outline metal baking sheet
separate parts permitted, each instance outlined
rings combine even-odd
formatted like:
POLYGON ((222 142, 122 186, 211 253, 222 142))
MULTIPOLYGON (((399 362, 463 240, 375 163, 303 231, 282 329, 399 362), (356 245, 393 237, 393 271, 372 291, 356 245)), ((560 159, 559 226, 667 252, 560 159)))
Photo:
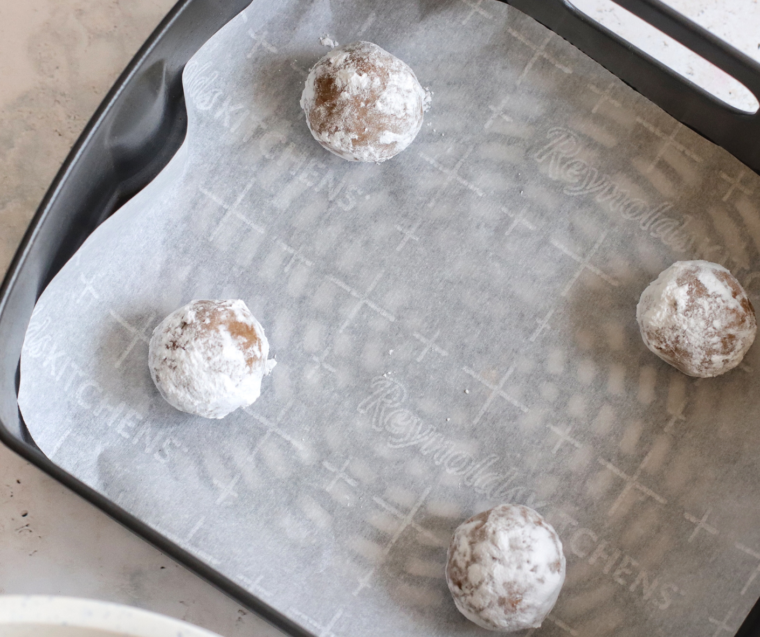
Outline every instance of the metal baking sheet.
POLYGON ((543 513, 561 533, 568 561, 568 579, 556 609, 537 634, 612 635, 722 634, 734 632, 760 592, 760 511, 757 506, 760 435, 752 425, 757 359, 753 348, 742 368, 716 380, 691 380, 652 357, 636 333, 635 305, 642 288, 674 259, 704 258, 727 265, 755 299, 758 288, 758 177, 724 152, 682 126, 551 32, 504 4, 463 2, 254 3, 195 55, 184 76, 190 122, 186 144, 158 179, 97 230, 43 294, 32 318, 22 359, 20 406, 35 441, 56 463, 316 634, 479 634, 454 608, 442 577, 446 546, 453 528, 471 514, 503 501, 526 503, 543 513), (297 105, 306 71, 325 51, 318 38, 327 33, 342 43, 371 39, 407 62, 435 96, 423 130, 409 150, 381 165, 352 165, 323 151, 310 136, 297 105), (147 336, 164 315, 191 298, 243 298, 266 328, 278 363, 257 404, 220 422, 190 418, 163 404, 147 374, 147 336))

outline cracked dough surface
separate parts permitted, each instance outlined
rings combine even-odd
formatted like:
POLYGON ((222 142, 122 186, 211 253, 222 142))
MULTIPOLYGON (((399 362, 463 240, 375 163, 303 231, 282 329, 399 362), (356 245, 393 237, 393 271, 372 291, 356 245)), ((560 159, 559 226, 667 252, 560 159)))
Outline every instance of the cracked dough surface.
POLYGON ((564 582, 566 563, 559 537, 553 528, 535 511, 525 506, 501 505, 470 518, 456 529, 449 548, 446 579, 457 608, 469 619, 480 626, 492 630, 511 632, 539 626, 554 606, 564 582))

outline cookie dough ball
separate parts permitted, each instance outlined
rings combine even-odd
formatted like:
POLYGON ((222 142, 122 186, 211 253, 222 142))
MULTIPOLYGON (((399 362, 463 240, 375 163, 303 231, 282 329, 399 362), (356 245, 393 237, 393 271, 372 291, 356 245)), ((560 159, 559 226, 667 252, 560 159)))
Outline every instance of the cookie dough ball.
POLYGON ((236 409, 250 405, 259 397, 262 377, 270 372, 275 364, 275 360, 268 360, 269 346, 262 327, 242 300, 195 300, 166 317, 154 330, 149 346, 149 367, 154 383, 165 400, 178 410, 208 418, 222 418, 236 409))
POLYGON ((754 309, 741 285, 726 268, 718 264, 699 260, 677 262, 665 270, 643 292, 637 307, 637 319, 644 343, 655 354, 687 375, 697 377, 713 377, 724 373, 739 365, 755 338, 757 327, 754 309))
POLYGON ((325 148, 343 158, 352 161, 381 162, 391 158, 411 144, 421 127, 428 98, 412 70, 405 63, 373 43, 361 41, 334 49, 316 63, 308 75, 300 103, 313 136, 325 148))
POLYGON ((486 629, 511 632, 539 626, 554 606, 564 582, 566 563, 559 537, 553 528, 536 512, 528 507, 515 505, 501 505, 470 518, 457 528, 449 548, 446 578, 451 593, 458 610, 473 622, 486 629))

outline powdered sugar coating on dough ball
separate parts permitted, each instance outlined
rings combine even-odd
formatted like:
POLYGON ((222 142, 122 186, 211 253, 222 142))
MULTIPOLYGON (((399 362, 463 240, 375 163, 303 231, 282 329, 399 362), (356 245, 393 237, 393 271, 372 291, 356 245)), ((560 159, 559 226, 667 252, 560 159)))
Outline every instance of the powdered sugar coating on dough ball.
POLYGON ((486 629, 511 632, 540 626, 555 604, 565 579, 566 562, 558 534, 537 512, 525 506, 513 505, 501 505, 473 517, 459 526, 455 532, 449 548, 446 572, 446 580, 458 610, 473 622, 486 629))
POLYGON ((241 407, 249 406, 259 397, 262 378, 271 371, 276 362, 268 359, 269 345, 262 327, 242 300, 194 300, 166 317, 154 330, 149 347, 149 367, 154 383, 165 400, 177 409, 194 415, 218 419, 241 407))
POLYGON ((382 162, 402 151, 413 141, 422 126, 423 114, 429 98, 409 66, 377 45, 369 42, 360 41, 334 49, 318 61, 308 75, 300 103, 312 135, 322 146, 341 157, 351 161, 382 162))
POLYGON ((724 373, 739 365, 755 338, 757 327, 754 309, 743 288, 728 270, 719 264, 698 260, 677 262, 665 270, 643 292, 637 307, 637 319, 644 342, 652 352, 687 375, 697 377, 713 377, 724 373))

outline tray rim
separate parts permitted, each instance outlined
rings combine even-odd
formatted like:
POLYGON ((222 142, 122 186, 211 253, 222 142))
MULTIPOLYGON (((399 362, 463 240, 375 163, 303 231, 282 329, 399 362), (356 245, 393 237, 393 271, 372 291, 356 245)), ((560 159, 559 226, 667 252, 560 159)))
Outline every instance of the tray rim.
MULTIPOLYGON (((691 119, 690 106, 673 109, 670 91, 663 91, 659 99, 653 95, 647 77, 658 83, 664 79, 673 83, 674 94, 713 113, 719 112, 717 127, 722 128, 725 122, 737 121, 760 131, 760 111, 751 116, 727 105, 629 44, 580 12, 567 0, 496 0, 508 4, 525 13, 567 40, 687 126, 741 158, 735 151, 721 143, 721 136, 707 134, 691 119), (633 51, 635 63, 627 62, 631 77, 618 72, 621 56, 630 56, 633 51), (608 51, 610 59, 599 60, 599 49, 608 51)), ((91 149, 93 141, 108 116, 122 100, 126 87, 148 69, 151 54, 159 44, 179 35, 178 23, 183 14, 214 5, 224 4, 229 15, 209 33, 209 37, 250 4, 250 0, 178 0, 134 56, 103 99, 64 161, 33 216, 0 286, 0 328, 3 322, 11 295, 29 266, 30 254, 43 228, 54 220, 58 198, 76 166, 91 149)), ((0 442, 125 527, 279 629, 294 637, 317 637, 312 633, 211 567, 55 464, 42 453, 30 437, 13 433, 0 418, 0 442)), ((756 74, 757 83, 748 87, 759 100, 760 65, 657 0, 613 0, 689 47, 704 44, 703 53, 712 51, 732 68, 741 68, 742 76, 749 70, 756 74)), ((734 637, 760 637, 760 599, 759 599, 734 637)), ((760 174, 760 143, 757 143, 759 159, 748 167, 760 174)), ((16 361, 15 395, 18 391, 19 361, 16 361)), ((36 289, 35 302, 44 290, 44 285, 36 289)), ((50 281, 57 271, 44 273, 50 281)))

